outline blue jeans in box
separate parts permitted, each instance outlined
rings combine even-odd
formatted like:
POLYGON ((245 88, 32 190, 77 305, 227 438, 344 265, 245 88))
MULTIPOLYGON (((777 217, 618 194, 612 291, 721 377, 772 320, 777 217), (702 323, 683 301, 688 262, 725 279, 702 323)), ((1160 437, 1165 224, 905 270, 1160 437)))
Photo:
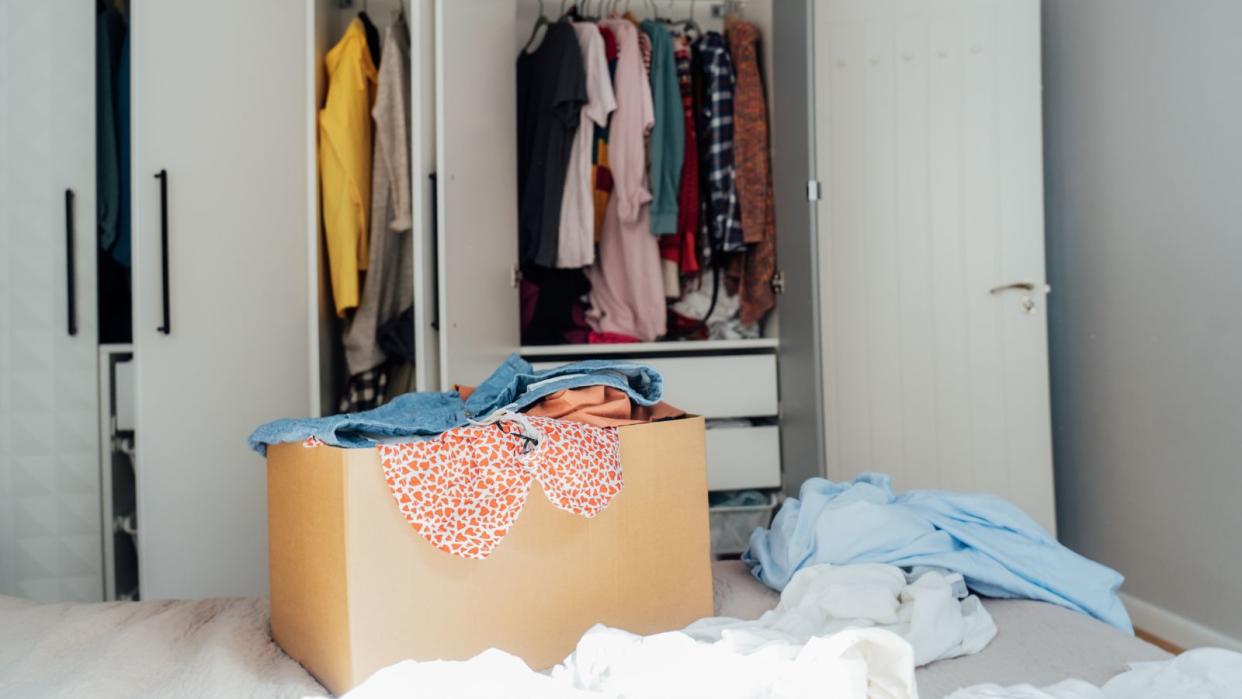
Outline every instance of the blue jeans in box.
POLYGON ((535 371, 530 364, 516 355, 510 355, 464 402, 457 391, 412 393, 401 395, 389 403, 368 411, 317 418, 279 419, 260 426, 249 438, 250 447, 261 454, 266 454, 266 445, 287 442, 301 442, 313 436, 332 446, 352 448, 370 447, 380 441, 402 438, 434 437, 450 429, 488 418, 498 411, 520 411, 556 391, 595 385, 605 385, 625 391, 631 400, 640 405, 649 406, 658 402, 662 394, 662 377, 655 369, 639 363, 605 360, 581 361, 542 371, 535 371))

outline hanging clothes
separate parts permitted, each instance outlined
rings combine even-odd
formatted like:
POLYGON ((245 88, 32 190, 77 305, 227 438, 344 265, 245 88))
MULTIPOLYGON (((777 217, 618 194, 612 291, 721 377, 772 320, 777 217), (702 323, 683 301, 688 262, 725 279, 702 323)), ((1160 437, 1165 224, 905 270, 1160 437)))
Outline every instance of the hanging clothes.
POLYGON ((127 35, 121 47, 113 78, 115 97, 113 104, 117 134, 118 203, 115 240, 110 251, 114 260, 126 269, 131 267, 131 238, 132 229, 131 206, 131 146, 130 91, 130 43, 127 35))
POLYGON ((524 265, 534 264, 554 268, 557 263, 561 207, 572 144, 581 121, 581 109, 587 103, 586 72, 576 33, 568 22, 558 22, 549 26, 541 43, 534 52, 523 52, 517 60, 519 241, 519 260, 524 265))
POLYGON ((592 146, 595 136, 595 128, 607 125, 609 116, 617 107, 605 51, 604 40, 598 27, 592 23, 574 23, 573 28, 578 40, 585 68, 587 101, 581 110, 580 124, 572 143, 561 208, 557 257, 557 266, 563 268, 587 267, 595 261, 594 201, 592 171, 592 146))
POLYGON ((368 265, 368 233, 372 163, 372 134, 371 111, 375 97, 378 75, 370 54, 362 22, 356 18, 350 22, 341 40, 325 56, 328 81, 326 102, 319 114, 319 159, 323 220, 334 303, 338 316, 343 317, 360 303, 360 274, 368 265))
POLYGON ((359 12, 357 18, 362 24, 365 35, 368 50, 372 63, 378 68, 381 62, 381 43, 380 34, 377 26, 373 22, 365 10, 359 12))
MULTIPOLYGON (((609 167, 608 149, 609 126, 607 121, 602 125, 595 125, 594 130, 594 139, 592 181, 594 205, 594 242, 598 243, 601 237, 604 216, 613 187, 612 173, 609 167)), ((597 25, 604 42, 610 85, 614 77, 618 54, 618 49, 615 34, 605 26, 597 25)))
POLYGON ((696 132, 694 92, 690 43, 686 36, 682 35, 674 38, 674 53, 683 111, 683 157, 680 181, 677 231, 675 235, 662 237, 659 241, 665 282, 665 293, 667 298, 678 298, 681 294, 680 277, 698 274, 700 268, 697 256, 697 234, 699 223, 699 156, 696 132))
POLYGON ((649 85, 642 68, 637 29, 626 19, 609 19, 600 23, 614 31, 620 50, 614 87, 618 106, 611 123, 609 152, 615 188, 608 207, 596 263, 587 272, 592 286, 587 320, 593 331, 631 336, 650 342, 665 334, 666 316, 657 241, 650 233, 649 206, 651 195, 644 183, 646 171, 643 147, 644 134, 654 125, 654 111, 649 85))
POLYGON ((776 269, 773 185, 772 180, 767 105, 759 61, 759 31, 752 23, 731 17, 725 24, 736 79, 734 98, 734 151, 737 195, 741 209, 743 240, 748 244, 745 254, 730 261, 729 271, 738 288, 740 307, 739 319, 744 326, 756 324, 776 305, 772 282, 776 269))
POLYGON ((95 233, 100 253, 96 257, 98 338, 101 343, 132 343, 132 278, 130 269, 129 94, 129 71, 127 25, 123 14, 113 7, 107 7, 96 17, 96 192, 95 233))
POLYGON ((702 74, 703 99, 700 106, 699 134, 703 137, 700 146, 707 187, 706 197, 708 214, 707 223, 712 242, 725 252, 741 249, 744 245, 735 181, 734 162, 734 71, 725 38, 717 32, 708 32, 695 41, 693 47, 699 58, 702 74))
POLYGON ((671 34, 664 24, 645 19, 640 25, 641 31, 650 39, 650 82, 655 120, 649 153, 649 181, 652 194, 651 213, 652 233, 659 235, 673 234, 677 231, 678 202, 684 145, 684 128, 681 113, 681 96, 671 34))
MULTIPOLYGON (((352 376, 377 368, 389 359, 378 341, 378 328, 413 305, 413 267, 411 237, 412 228, 409 112, 410 33, 402 15, 385 30, 382 51, 384 59, 378 72, 376 100, 372 112, 375 130, 374 156, 372 160, 370 214, 370 234, 368 269, 358 310, 348 321, 343 340, 348 373, 352 376)), ((346 402, 341 408, 351 412, 374 406, 346 402)), ((381 393, 371 399, 382 402, 386 396, 381 393)))
POLYGON ((116 8, 108 7, 96 17, 96 139, 97 161, 96 205, 98 229, 98 242, 101 249, 109 251, 117 240, 117 222, 120 210, 120 170, 117 115, 115 104, 117 97, 114 81, 127 31, 125 18, 116 8))

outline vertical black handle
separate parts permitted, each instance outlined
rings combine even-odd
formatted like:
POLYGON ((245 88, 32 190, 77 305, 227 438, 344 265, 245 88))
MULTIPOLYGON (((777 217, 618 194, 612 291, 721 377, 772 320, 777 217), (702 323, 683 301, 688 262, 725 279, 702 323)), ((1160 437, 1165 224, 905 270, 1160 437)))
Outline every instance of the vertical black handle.
POLYGON ((163 315, 163 324, 156 330, 168 336, 171 332, 170 311, 169 258, 168 194, 168 174, 165 168, 154 176, 160 181, 160 215, 161 237, 162 289, 163 315))
MULTIPOLYGON (((430 209, 432 230, 431 239, 431 260, 438 260, 438 174, 434 172, 429 174, 430 188, 430 209)), ((438 265, 432 265, 433 280, 431 286, 434 294, 431 306, 431 318, 430 327, 435 330, 440 330, 439 300, 438 265)))
POLYGON ((74 212, 74 202, 75 196, 72 189, 65 189, 66 269, 67 309, 67 328, 69 336, 75 336, 77 332, 76 279, 74 212))

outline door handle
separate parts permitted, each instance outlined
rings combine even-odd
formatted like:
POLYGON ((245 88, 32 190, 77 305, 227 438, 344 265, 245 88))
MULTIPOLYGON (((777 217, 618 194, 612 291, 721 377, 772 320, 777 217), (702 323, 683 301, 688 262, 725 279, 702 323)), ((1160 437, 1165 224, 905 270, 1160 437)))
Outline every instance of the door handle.
POLYGON ((166 169, 162 169, 154 177, 160 181, 160 216, 161 238, 162 286, 163 316, 163 324, 157 328, 158 332, 169 335, 171 331, 170 314, 169 255, 168 204, 168 174, 166 169))
POLYGON ((64 194, 65 208, 66 266, 67 314, 67 330, 70 337, 77 335, 76 274, 74 208, 75 195, 72 189, 66 189, 64 194))
POLYGON ((1021 305, 1026 314, 1035 314, 1037 306, 1034 296, 1037 292, 1046 295, 1052 292, 1049 284, 1037 284, 1032 282, 1022 281, 993 287, 988 292, 992 295, 997 295, 1007 291, 1019 291, 1023 293, 1021 305))
MULTIPOLYGON (((1030 282, 1016 282, 991 288, 989 293, 994 295, 1011 290, 1018 290, 1027 292, 1029 294, 1035 292, 1040 285, 1030 282)), ((1039 290, 1046 294, 1051 293, 1051 287, 1047 284, 1043 284, 1039 290)))

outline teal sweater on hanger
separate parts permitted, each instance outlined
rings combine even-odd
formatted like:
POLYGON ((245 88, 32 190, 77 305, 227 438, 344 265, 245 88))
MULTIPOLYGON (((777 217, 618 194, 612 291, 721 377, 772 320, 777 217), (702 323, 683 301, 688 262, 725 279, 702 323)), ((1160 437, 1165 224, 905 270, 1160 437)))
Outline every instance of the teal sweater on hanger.
POLYGON ((677 230, 680 181, 684 151, 684 114, 671 34, 665 25, 645 19, 640 25, 641 30, 650 37, 652 52, 650 76, 655 122, 651 137, 649 172, 649 184, 653 197, 651 204, 651 230, 656 235, 674 234, 677 230))

